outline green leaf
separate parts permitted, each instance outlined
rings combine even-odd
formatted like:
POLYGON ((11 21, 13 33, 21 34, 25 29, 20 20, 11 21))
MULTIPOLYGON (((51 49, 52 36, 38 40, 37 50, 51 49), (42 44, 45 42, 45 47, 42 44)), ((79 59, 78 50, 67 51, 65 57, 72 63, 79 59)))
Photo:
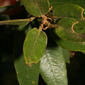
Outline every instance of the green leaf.
POLYGON ((39 64, 34 64, 30 67, 27 65, 26 64, 24 60, 24 56, 21 56, 19 59, 14 62, 15 67, 18 79, 20 85, 38 85, 39 75, 39 68, 40 64, 38 63, 39 64))
MULTIPOLYGON (((58 23, 59 27, 55 29, 56 34, 59 36, 60 38, 64 40, 69 40, 69 41, 77 41, 77 42, 85 41, 84 34, 83 35, 76 32, 74 32, 74 29, 73 29, 75 25, 73 24, 76 23, 77 21, 74 19, 73 18, 65 18, 59 21, 59 23, 58 23)), ((84 25, 81 25, 83 27, 83 29, 80 30, 83 30, 83 32, 85 32, 84 27, 83 27, 84 25)), ((80 24, 79 24, 80 25, 80 24)))
POLYGON ((60 47, 57 48, 52 48, 47 50, 45 54, 41 60, 40 64, 40 68, 41 74, 43 78, 47 84, 48 85, 69 85, 67 84, 67 80, 66 67, 63 53, 63 49, 60 47))
POLYGON ((24 5, 24 6, 29 13, 35 16, 39 16, 44 15, 48 12, 50 5, 49 0, 21 0, 21 4, 24 5))
POLYGON ((53 10, 54 16, 63 18, 67 17, 74 18, 77 20, 78 20, 82 19, 81 12, 82 14, 83 8, 79 6, 74 4, 64 3, 56 3, 56 2, 52 4, 53 8, 53 10))
POLYGON ((85 7, 85 0, 50 0, 52 4, 53 3, 70 3, 77 4, 83 7, 84 9, 85 7))
POLYGON ((66 49, 62 48, 64 58, 66 63, 70 63, 70 52, 66 49))
MULTIPOLYGON (((85 34, 85 27, 84 29, 85 26, 84 25, 85 21, 81 21, 83 20, 79 21, 79 23, 75 24, 73 28, 73 30, 76 32, 72 32, 72 30, 71 26, 72 28, 71 24, 72 26, 75 22, 75 19, 70 18, 66 18, 59 21, 61 22, 57 23, 61 26, 58 28, 56 28, 56 36, 57 34, 60 38, 60 40, 56 40, 55 38, 56 43, 66 49, 72 51, 79 51, 85 53, 85 36, 84 38, 85 34)), ((53 37, 55 37, 54 35, 53 37)))
POLYGON ((85 35, 85 21, 83 20, 82 20, 77 23, 79 24, 75 24, 73 28, 73 29, 76 33, 81 34, 81 35, 84 39, 85 35))
POLYGON ((65 48, 71 51, 79 51, 85 53, 85 42, 75 42, 64 40, 60 39, 62 40, 56 41, 56 43, 64 48, 65 48))
POLYGON ((32 63, 36 63, 39 62, 41 57, 42 57, 46 47, 47 43, 47 38, 46 34, 42 31, 39 31, 39 30, 35 28, 31 30, 27 33, 26 38, 24 42, 23 50, 26 63, 28 63, 30 66, 32 63))

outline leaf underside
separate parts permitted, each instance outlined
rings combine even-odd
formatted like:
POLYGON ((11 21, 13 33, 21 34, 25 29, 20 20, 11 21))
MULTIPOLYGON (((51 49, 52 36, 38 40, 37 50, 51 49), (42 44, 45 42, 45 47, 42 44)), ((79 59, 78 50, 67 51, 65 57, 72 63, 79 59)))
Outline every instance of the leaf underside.
POLYGON ((40 67, 41 74, 43 78, 47 84, 48 85, 67 85, 67 80, 66 67, 64 58, 63 51, 61 47, 57 48, 52 48, 47 50, 45 54, 41 60, 40 67))

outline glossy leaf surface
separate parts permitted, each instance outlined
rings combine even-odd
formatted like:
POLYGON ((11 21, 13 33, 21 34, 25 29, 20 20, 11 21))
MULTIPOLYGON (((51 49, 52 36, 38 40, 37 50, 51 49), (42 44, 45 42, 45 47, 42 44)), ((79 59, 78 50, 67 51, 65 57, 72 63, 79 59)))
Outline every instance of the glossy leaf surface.
POLYGON ((39 31, 39 30, 35 28, 31 30, 27 33, 26 38, 24 42, 23 50, 26 63, 28 63, 30 66, 32 63, 36 63, 39 62, 41 57, 42 57, 46 47, 47 43, 47 38, 46 34, 42 31, 39 31))
POLYGON ((60 47, 58 48, 52 48, 47 50, 45 54, 41 60, 40 66, 41 74, 44 80, 46 81, 47 85, 67 85, 67 80, 66 67, 63 53, 63 49, 60 47))
POLYGON ((30 67, 27 65, 26 64, 24 58, 24 56, 21 56, 19 59, 14 62, 15 67, 18 79, 20 85, 38 85, 39 73, 39 65, 41 64, 37 63, 39 64, 34 64, 30 67))

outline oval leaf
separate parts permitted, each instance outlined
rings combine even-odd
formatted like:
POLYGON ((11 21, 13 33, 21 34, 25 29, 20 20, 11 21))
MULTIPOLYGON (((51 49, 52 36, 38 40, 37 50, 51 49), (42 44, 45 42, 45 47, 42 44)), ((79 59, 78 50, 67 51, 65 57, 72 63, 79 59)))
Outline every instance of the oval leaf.
MULTIPOLYGON (((75 19, 72 18, 65 18, 59 21, 58 25, 61 25, 59 27, 55 29, 55 31, 59 37, 64 40, 69 40, 69 41, 77 41, 77 42, 85 41, 85 38, 83 37, 85 35, 79 34, 80 33, 74 32, 74 29, 73 28, 74 28, 73 25, 75 26, 74 23, 78 22, 75 19)), ((84 31, 84 30, 82 29, 84 31)), ((84 27, 83 27, 84 28, 84 27)))
POLYGON ((40 63, 36 64, 33 64, 30 68, 29 66, 25 64, 24 57, 25 56, 21 56, 19 59, 14 62, 15 67, 18 79, 20 85, 38 85, 39 75, 39 73, 40 63))
POLYGON ((41 60, 40 67, 41 74, 44 80, 46 81, 47 85, 67 85, 67 80, 66 67, 64 58, 63 51, 61 47, 57 48, 52 48, 47 50, 45 54, 41 60))
POLYGON ((23 50, 26 63, 28 63, 30 66, 32 63, 36 63, 39 62, 41 57, 42 57, 46 47, 47 43, 47 38, 46 34, 42 31, 39 31, 39 30, 35 28, 31 30, 27 33, 26 38, 24 42, 23 50))
POLYGON ((35 16, 39 16, 44 15, 48 12, 50 5, 49 0, 21 0, 21 4, 24 5, 24 6, 29 13, 35 16))
POLYGON ((67 17, 74 18, 78 20, 82 19, 81 12, 82 14, 83 8, 77 5, 71 4, 66 3, 68 4, 65 3, 54 3, 53 5, 52 3, 54 16, 64 18, 62 17, 67 17))

